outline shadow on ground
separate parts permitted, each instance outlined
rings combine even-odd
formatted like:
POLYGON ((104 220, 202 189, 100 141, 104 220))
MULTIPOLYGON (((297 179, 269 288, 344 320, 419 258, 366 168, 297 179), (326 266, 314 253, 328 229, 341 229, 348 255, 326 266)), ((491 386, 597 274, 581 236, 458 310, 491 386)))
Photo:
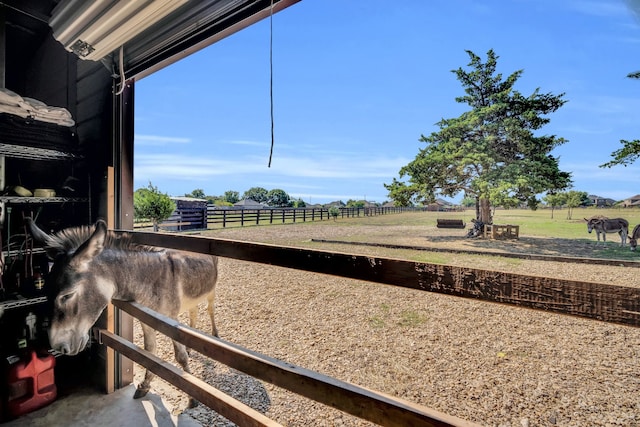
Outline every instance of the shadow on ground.
MULTIPOLYGON (((203 356, 192 351, 191 358, 193 362, 202 365, 201 372, 195 374, 208 384, 259 412, 265 415, 271 404, 268 393, 263 384, 255 378, 219 363, 215 363, 203 356)), ((186 409, 184 413, 204 425, 223 427, 231 427, 236 425, 204 405, 200 404, 196 408, 186 409)))
POLYGON ((640 255, 630 251, 628 246, 620 247, 619 241, 597 242, 586 239, 547 238, 541 237, 521 237, 517 239, 502 239, 468 238, 463 235, 459 236, 445 235, 424 235, 425 246, 441 248, 490 252, 499 252, 569 257, 637 260, 640 255))

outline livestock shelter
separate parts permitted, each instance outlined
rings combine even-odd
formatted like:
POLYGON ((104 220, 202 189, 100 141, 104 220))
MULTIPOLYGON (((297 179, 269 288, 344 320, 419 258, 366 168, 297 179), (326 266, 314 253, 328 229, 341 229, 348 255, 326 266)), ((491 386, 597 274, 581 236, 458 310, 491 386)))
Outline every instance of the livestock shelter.
MULTIPOLYGON (((135 85, 138 80, 294 4, 300 0, 213 0, 190 2, 183 0, 139 0, 99 1, 69 0, 0 1, 0 99, 3 108, 0 112, 0 177, 2 189, 2 237, 11 239, 2 255, 13 264, 23 258, 22 216, 34 216, 44 229, 51 231, 74 225, 94 223, 99 217, 105 219, 111 229, 133 230, 133 158, 135 85)), ((69 359, 70 369, 87 368, 85 378, 109 392, 131 383, 133 378, 133 362, 102 346, 93 346, 90 351, 69 359)), ((6 332, 8 328, 19 329, 24 320, 20 304, 8 299, 2 302, 5 311, 2 349, 9 352, 14 348, 15 334, 6 332)), ((99 322, 107 329, 129 338, 133 335, 133 319, 110 306, 99 322)), ((44 254, 34 253, 32 263, 37 268, 45 268, 44 254)), ((20 284, 4 280, 5 286, 18 288, 20 284)), ((43 300, 33 295, 33 304, 38 305, 43 300)))

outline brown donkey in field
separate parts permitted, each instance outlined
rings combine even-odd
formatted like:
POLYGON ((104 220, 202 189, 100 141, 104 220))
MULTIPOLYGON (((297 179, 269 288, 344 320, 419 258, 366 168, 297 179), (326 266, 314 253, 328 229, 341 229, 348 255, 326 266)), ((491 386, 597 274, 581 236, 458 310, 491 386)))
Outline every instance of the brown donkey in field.
POLYGON ((611 219, 604 217, 593 217, 590 219, 583 218, 587 223, 588 232, 590 233, 595 229, 597 236, 597 241, 600 242, 600 236, 602 233, 603 242, 606 242, 606 233, 619 233, 621 240, 621 246, 625 245, 628 234, 628 228, 629 224, 627 220, 622 218, 615 218, 611 219))

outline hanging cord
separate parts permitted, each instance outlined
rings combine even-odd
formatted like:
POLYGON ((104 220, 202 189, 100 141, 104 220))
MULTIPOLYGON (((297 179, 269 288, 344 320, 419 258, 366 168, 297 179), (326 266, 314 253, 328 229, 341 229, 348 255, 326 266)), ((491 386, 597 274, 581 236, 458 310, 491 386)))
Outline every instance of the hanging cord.
POLYGON ((271 130, 271 143, 268 166, 269 167, 271 166, 274 144, 274 114, 273 91, 273 8, 274 2, 271 0, 270 11, 270 34, 269 47, 270 69, 270 108, 271 130))
POLYGON ((120 47, 119 56, 119 65, 120 83, 121 87, 120 88, 116 93, 117 96, 122 94, 124 90, 125 86, 125 78, 124 67, 123 46, 120 47))

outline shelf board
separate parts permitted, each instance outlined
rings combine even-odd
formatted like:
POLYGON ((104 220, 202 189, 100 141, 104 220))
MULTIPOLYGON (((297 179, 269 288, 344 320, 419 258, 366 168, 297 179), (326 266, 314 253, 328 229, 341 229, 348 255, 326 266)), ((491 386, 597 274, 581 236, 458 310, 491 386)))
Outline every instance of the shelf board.
POLYGON ((45 303, 47 299, 46 295, 41 297, 30 298, 11 300, 0 302, 0 308, 5 310, 34 305, 36 304, 45 303))
POLYGON ((33 204, 56 203, 60 203, 71 202, 75 203, 88 202, 88 198, 61 197, 32 197, 10 196, 0 196, 0 202, 8 203, 13 204, 33 204))
POLYGON ((36 160, 71 160, 81 158, 82 156, 71 152, 63 151, 50 148, 41 148, 17 145, 12 144, 0 143, 0 155, 5 155, 9 157, 36 160))

